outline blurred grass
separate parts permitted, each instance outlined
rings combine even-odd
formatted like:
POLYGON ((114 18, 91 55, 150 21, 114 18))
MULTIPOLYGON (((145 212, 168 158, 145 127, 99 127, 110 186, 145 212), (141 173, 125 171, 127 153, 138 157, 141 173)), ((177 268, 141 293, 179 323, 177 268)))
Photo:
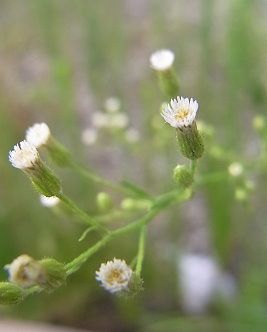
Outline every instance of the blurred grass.
MULTIPOLYGON (((107 167, 109 178, 121 173, 143 185, 152 192, 161 192, 173 185, 169 175, 178 158, 173 134, 161 124, 157 114, 162 99, 148 65, 149 54, 156 48, 169 47, 177 54, 176 68, 181 81, 181 95, 196 96, 201 106, 199 117, 214 125, 217 141, 227 149, 236 151, 238 157, 253 158, 247 149, 255 139, 250 126, 252 115, 265 112, 266 108, 266 4, 260 1, 239 0, 229 1, 143 1, 79 1, 29 0, 24 2, 1 0, 0 28, 3 34, 0 55, 0 154, 1 177, 0 198, 0 261, 2 267, 20 253, 27 253, 37 257, 52 256, 67 262, 94 241, 93 237, 80 244, 75 243, 83 229, 71 224, 69 215, 58 216, 40 206, 37 196, 21 173, 10 167, 7 158, 8 150, 24 136, 24 130, 35 121, 47 121, 56 136, 72 150, 77 158, 97 167, 99 172, 105 174, 107 167), (121 96, 124 107, 131 120, 141 131, 143 140, 134 153, 130 148, 125 154, 124 162, 116 161, 117 153, 113 158, 120 169, 111 169, 110 154, 106 156, 104 147, 97 146, 88 151, 79 144, 80 132, 94 110, 102 107, 104 99, 111 95, 121 96), (85 75, 93 100, 87 114, 79 112, 77 101, 77 78, 81 72, 85 75), (46 67, 36 74, 30 57, 33 53, 42 59, 40 65, 46 67)), ((51 295, 42 295, 28 299, 21 307, 0 309, 3 314, 103 329, 110 324, 117 331, 135 330, 148 320, 159 320, 150 327, 145 327, 145 331, 251 331, 266 331, 266 270, 258 268, 264 266, 267 246, 266 213, 266 177, 262 177, 250 207, 239 207, 234 200, 232 185, 210 184, 204 192, 208 208, 209 224, 214 250, 222 266, 232 270, 240 282, 240 296, 232 307, 217 308, 208 315, 195 320, 182 315, 175 292, 168 285, 175 287, 174 264, 148 250, 145 265, 145 292, 137 303, 125 306, 99 290, 94 280, 94 272, 101 261, 124 252, 129 262, 135 251, 136 239, 122 239, 119 248, 114 244, 92 259, 77 275, 73 276, 66 287, 51 295), (175 310, 174 318, 158 317, 157 312, 171 313, 175 310), (107 318, 103 322, 99 321, 104 314, 107 318)), ((67 192, 82 206, 95 213, 94 197, 98 189, 65 170, 57 170, 60 174, 67 192)), ((180 223, 182 215, 176 210, 164 218, 171 218, 171 225, 163 227, 160 235, 152 234, 151 241, 171 242, 174 246, 181 235, 180 223)), ((201 162, 203 171, 224 170, 228 165, 205 156, 201 162)), ((116 143, 109 142, 107 149, 119 149, 116 143)), ((156 252, 160 248, 148 243, 156 252)), ((0 275, 3 280, 6 274, 1 269, 0 275)))

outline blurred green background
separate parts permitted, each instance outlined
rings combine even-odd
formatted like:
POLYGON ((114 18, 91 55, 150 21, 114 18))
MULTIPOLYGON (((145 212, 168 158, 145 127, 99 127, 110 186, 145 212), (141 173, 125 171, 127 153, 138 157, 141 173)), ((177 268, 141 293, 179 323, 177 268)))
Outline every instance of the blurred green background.
MULTIPOLYGON (((164 98, 159 92, 155 76, 149 65, 149 55, 158 48, 169 48, 176 53, 175 65, 181 85, 181 95, 192 96, 200 102, 199 118, 214 127, 214 135, 206 146, 211 151, 222 148, 229 157, 221 159, 207 152, 200 162, 201 172, 225 171, 232 160, 251 164, 259 153, 261 142, 252 127, 253 116, 266 113, 267 44, 267 3, 262 0, 186 0, 102 0, 98 1, 82 0, 1 0, 0 21, 1 36, 0 57, 0 157, 1 176, 0 197, 0 265, 4 266, 23 252, 38 258, 50 256, 67 263, 95 241, 93 234, 80 243, 76 242, 84 228, 71 222, 74 217, 64 212, 54 212, 40 205, 38 195, 32 189, 28 180, 8 163, 8 152, 16 143, 24 138, 25 129, 35 122, 47 122, 54 135, 72 151, 76 159, 111 180, 129 179, 152 193, 159 194, 175 187, 171 177, 172 170, 178 161, 183 162, 178 152, 173 132, 163 124, 159 114, 159 107, 164 98), (91 125, 92 112, 103 109, 104 101, 111 96, 120 97, 122 104, 122 112, 126 113, 132 126, 140 132, 140 141, 133 145, 124 141, 122 131, 103 132, 95 144, 88 147, 80 142, 81 131, 91 125)), ((151 224, 144 266, 145 291, 135 299, 126 301, 112 297, 99 287, 94 278, 94 273, 102 261, 118 256, 130 261, 136 253, 137 235, 125 236, 117 243, 112 243, 96 255, 60 289, 53 294, 32 296, 18 306, 0 308, 1 316, 76 326, 101 331, 144 331, 148 332, 179 331, 243 331, 266 332, 267 318, 267 278, 266 172, 250 172, 249 167, 244 174, 255 182, 255 189, 244 205, 237 201, 234 194, 237 184, 230 179, 208 185, 198 194, 200 202, 194 200, 183 208, 175 207, 151 224), (237 285, 236 296, 229 302, 217 302, 204 314, 196 317, 185 314, 181 307, 176 274, 177 253, 188 245, 192 230, 185 221, 205 215, 203 224, 209 236, 203 238, 205 250, 214 256, 222 269, 234 276, 237 285)), ((62 180, 65 191, 81 206, 93 214, 97 213, 95 197, 98 192, 106 189, 86 181, 70 171, 56 169, 62 180)), ((123 197, 112 192, 114 201, 119 205, 123 197)), ((6 279, 6 273, 0 269, 1 279, 6 279)), ((128 223, 130 218, 120 221, 128 223)))

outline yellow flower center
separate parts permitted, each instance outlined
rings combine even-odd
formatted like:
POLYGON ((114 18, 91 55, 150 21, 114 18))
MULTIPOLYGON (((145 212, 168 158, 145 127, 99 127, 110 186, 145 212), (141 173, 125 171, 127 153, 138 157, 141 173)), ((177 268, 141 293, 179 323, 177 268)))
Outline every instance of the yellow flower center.
POLYGON ((124 272, 120 269, 113 269, 108 275, 106 279, 107 282, 111 284, 116 283, 123 283, 124 281, 124 280, 122 276, 122 272, 124 272))
POLYGON ((189 114, 189 110, 184 108, 185 109, 180 109, 175 116, 175 119, 179 121, 184 120, 188 115, 189 114))

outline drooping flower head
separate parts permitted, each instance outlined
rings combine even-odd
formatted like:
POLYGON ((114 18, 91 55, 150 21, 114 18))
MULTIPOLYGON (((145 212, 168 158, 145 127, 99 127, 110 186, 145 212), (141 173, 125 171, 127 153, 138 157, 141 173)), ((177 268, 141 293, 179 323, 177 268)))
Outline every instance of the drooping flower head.
POLYGON ((173 64, 175 58, 174 54, 171 50, 167 49, 162 49, 153 53, 150 57, 150 64, 153 69, 157 71, 165 71, 171 68, 173 64))
POLYGON ((121 292, 119 291, 127 290, 133 273, 132 269, 128 266, 124 260, 114 258, 113 261, 109 261, 106 263, 102 263, 100 267, 99 271, 96 272, 96 279, 101 282, 101 286, 105 288, 108 291, 112 293, 121 292))
POLYGON ((30 287, 37 284, 44 282, 45 278, 45 272, 41 265, 31 257, 27 255, 22 255, 17 257, 13 262, 5 267, 9 274, 9 281, 18 285, 24 288, 30 287))
POLYGON ((27 129, 26 134, 26 140, 37 148, 47 143, 51 135, 50 130, 47 124, 45 123, 36 123, 31 127, 27 129))
POLYGON ((25 140, 21 142, 14 146, 13 150, 9 152, 9 160, 13 166, 13 167, 18 168, 23 170, 28 169, 34 167, 39 158, 39 154, 35 146, 25 140))
POLYGON ((178 97, 175 99, 171 99, 170 103, 164 106, 161 114, 165 121, 171 125, 172 127, 179 128, 181 128, 191 126, 195 118, 198 109, 198 105, 197 101, 192 98, 191 97, 189 101, 189 98, 178 97))

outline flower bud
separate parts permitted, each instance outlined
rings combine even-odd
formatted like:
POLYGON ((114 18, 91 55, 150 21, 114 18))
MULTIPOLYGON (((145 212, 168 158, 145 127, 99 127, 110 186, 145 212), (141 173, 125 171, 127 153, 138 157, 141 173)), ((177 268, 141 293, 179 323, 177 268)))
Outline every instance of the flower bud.
POLYGON ((248 195, 247 191, 243 188, 240 187, 236 189, 235 192, 235 198, 237 201, 244 202, 247 200, 248 196, 248 195))
POLYGON ((71 159, 71 155, 69 151, 59 142, 53 137, 51 136, 46 145, 46 148, 48 152, 50 157, 54 163, 60 167, 67 167, 71 166, 72 162, 71 159))
POLYGON ((23 288, 27 288, 38 284, 38 285, 42 284, 45 280, 45 272, 40 263, 36 261, 28 255, 22 255, 17 257, 13 262, 5 267, 8 271, 9 275, 9 281, 23 288))
POLYGON ((16 304, 22 301, 23 299, 23 291, 21 288, 14 284, 9 282, 0 282, 0 304, 3 305, 9 305, 16 304))
POLYGON ((71 165, 71 157, 69 151, 60 143, 54 139, 47 124, 45 123, 36 123, 26 131, 26 141, 38 148, 42 146, 46 147, 49 153, 51 158, 58 166, 63 167, 71 165))
POLYGON ((244 168, 242 164, 238 162, 234 162, 229 165, 228 170, 229 174, 234 177, 239 177, 243 174, 244 170, 244 168))
POLYGON ((163 49, 155 52, 151 55, 150 60, 151 67, 157 72, 159 83, 161 89, 168 98, 173 98, 177 95, 179 91, 179 87, 177 78, 175 73, 173 69, 173 64, 175 57, 173 52, 167 49, 163 49))
POLYGON ((193 122, 191 126, 186 127, 177 129, 176 134, 177 139, 180 147, 181 153, 186 157, 191 160, 195 160, 201 158, 202 155, 204 151, 204 146, 202 138, 199 133, 195 122, 193 122))
POLYGON ((178 165, 174 168, 173 173, 173 177, 174 179, 178 184, 180 186, 183 188, 187 188, 190 187, 193 183, 193 174, 187 166, 183 165, 178 165))
POLYGON ((151 202, 148 200, 144 199, 140 199, 126 198, 121 203, 121 209, 128 211, 139 210, 146 210, 150 208, 151 206, 151 202))
POLYGON ((63 264, 52 258, 48 258, 38 261, 38 262, 42 267, 45 273, 45 278, 43 284, 42 282, 42 286, 50 290, 56 289, 66 282, 66 278, 67 278, 66 272, 64 264, 63 264))
POLYGON ((254 129, 260 132, 266 127, 266 122, 264 117, 260 115, 258 115, 253 118, 253 125, 254 129))
POLYGON ((110 195, 105 192, 100 192, 99 194, 98 192, 96 199, 97 205, 100 211, 106 211, 110 209, 111 209, 112 205, 113 205, 112 202, 110 195))

